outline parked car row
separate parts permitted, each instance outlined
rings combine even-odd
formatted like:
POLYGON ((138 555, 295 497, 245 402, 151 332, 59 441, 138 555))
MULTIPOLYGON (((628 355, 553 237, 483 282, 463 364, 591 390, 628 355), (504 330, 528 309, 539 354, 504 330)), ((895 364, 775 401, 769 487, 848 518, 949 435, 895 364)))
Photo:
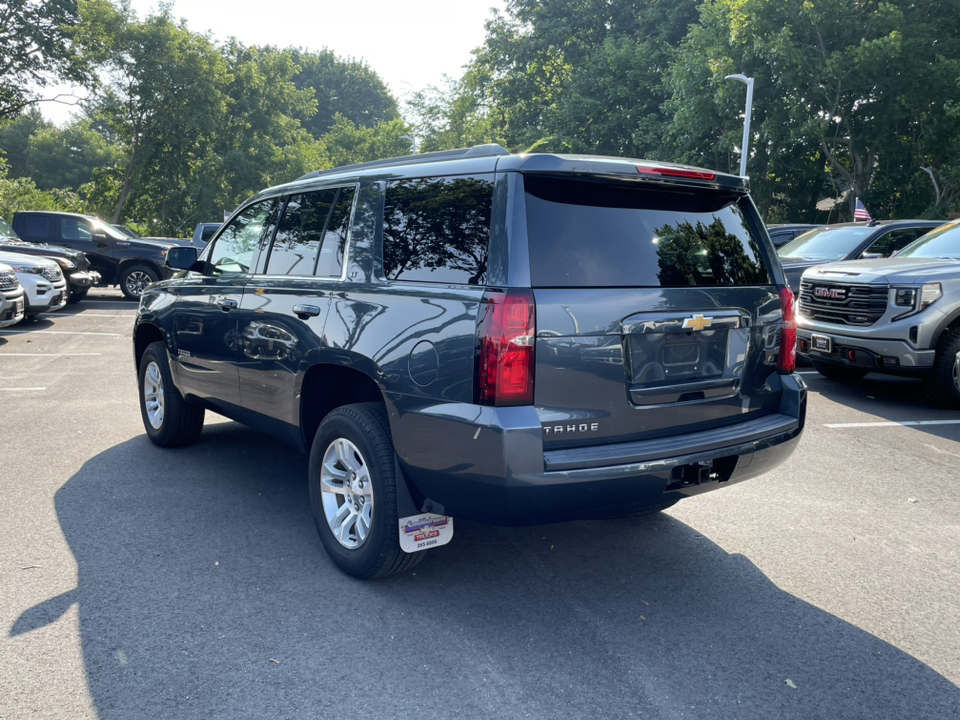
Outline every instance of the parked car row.
POLYGON ((798 352, 823 376, 840 381, 854 381, 874 372, 921 379, 930 398, 939 405, 960 409, 960 221, 899 220, 861 224, 851 223, 823 226, 801 235, 778 250, 785 275, 798 298, 798 352))
POLYGON ((10 225, 0 218, 0 248, 8 252, 52 258, 67 276, 68 298, 72 303, 82 299, 92 286, 118 286, 129 300, 138 300, 145 287, 150 283, 169 276, 170 272, 165 266, 165 257, 170 248, 191 242, 156 238, 134 238, 94 217, 71 213, 47 211, 16 212, 10 225))

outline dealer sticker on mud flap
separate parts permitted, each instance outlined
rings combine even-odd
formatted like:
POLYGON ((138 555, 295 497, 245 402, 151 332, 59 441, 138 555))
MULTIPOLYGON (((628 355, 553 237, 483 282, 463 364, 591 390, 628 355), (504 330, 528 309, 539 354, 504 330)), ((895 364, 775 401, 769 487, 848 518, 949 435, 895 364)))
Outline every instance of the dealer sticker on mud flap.
POLYGON ((411 553, 442 546, 450 542, 453 536, 453 518, 430 513, 400 518, 399 527, 400 546, 404 552, 411 553))

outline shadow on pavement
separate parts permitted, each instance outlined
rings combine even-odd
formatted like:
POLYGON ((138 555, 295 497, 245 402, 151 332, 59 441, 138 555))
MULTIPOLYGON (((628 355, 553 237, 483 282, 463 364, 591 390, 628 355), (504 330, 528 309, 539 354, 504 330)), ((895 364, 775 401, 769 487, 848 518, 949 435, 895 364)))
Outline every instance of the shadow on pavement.
POLYGON ((78 564, 79 587, 27 610, 7 632, 20 636, 54 621, 76 601, 89 687, 100 718, 436 718, 442 717, 629 718, 944 718, 960 716, 960 689, 897 648, 777 588, 744 556, 728 553, 695 530, 666 514, 642 519, 506 529, 461 522, 452 545, 433 551, 415 571, 379 582, 361 583, 339 574, 324 556, 309 511, 305 459, 284 446, 233 423, 208 424, 198 445, 177 451, 158 450, 140 436, 90 459, 56 494, 57 515, 78 564))

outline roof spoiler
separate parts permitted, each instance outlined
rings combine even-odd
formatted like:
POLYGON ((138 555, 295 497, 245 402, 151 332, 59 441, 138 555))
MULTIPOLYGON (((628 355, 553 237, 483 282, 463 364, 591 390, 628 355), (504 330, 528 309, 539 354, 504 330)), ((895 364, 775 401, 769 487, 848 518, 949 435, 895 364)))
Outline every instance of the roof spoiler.
POLYGON ((508 151, 500 145, 495 143, 490 143, 459 149, 416 154, 378 160, 334 168, 329 170, 317 170, 301 176, 298 180, 321 177, 328 175, 340 174, 377 168, 378 167, 427 163, 437 161, 455 160, 467 158, 509 155, 508 151))

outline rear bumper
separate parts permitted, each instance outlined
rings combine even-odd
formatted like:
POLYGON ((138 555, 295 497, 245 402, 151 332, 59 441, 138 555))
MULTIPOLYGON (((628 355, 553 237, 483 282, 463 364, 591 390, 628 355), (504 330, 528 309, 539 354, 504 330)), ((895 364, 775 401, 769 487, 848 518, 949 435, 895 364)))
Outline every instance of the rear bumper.
POLYGON ((464 404, 441 404, 404 411, 402 400, 391 407, 391 424, 400 464, 418 508, 433 505, 435 511, 470 520, 516 526, 588 518, 657 504, 725 487, 770 471, 792 455, 802 433, 806 407, 806 388, 799 376, 782 376, 783 390, 780 413, 732 426, 658 440, 544 453, 541 424, 534 408, 490 408, 464 404))

